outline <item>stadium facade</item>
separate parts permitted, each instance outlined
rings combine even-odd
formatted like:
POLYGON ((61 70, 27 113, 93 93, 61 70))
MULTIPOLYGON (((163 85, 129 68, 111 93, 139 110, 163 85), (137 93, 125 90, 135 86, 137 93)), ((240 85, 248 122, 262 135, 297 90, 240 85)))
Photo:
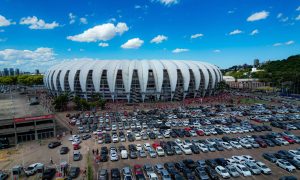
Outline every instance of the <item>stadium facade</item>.
POLYGON ((54 66, 47 70, 44 77, 44 83, 47 89, 54 95, 58 95, 65 92, 88 99, 94 94, 98 93, 105 99, 114 101, 119 100, 130 102, 139 102, 160 100, 164 101, 181 100, 187 98, 192 98, 208 96, 214 94, 216 90, 218 82, 222 81, 222 74, 217 66, 207 63, 198 61, 176 60, 88 60, 83 60, 81 61, 74 61, 64 62, 54 66))

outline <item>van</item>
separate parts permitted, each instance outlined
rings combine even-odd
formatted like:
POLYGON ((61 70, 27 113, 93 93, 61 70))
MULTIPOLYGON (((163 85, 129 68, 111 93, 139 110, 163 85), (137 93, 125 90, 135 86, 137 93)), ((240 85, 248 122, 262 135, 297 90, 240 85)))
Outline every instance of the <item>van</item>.
POLYGON ((128 154, 127 150, 121 150, 121 158, 124 159, 128 159, 128 154))

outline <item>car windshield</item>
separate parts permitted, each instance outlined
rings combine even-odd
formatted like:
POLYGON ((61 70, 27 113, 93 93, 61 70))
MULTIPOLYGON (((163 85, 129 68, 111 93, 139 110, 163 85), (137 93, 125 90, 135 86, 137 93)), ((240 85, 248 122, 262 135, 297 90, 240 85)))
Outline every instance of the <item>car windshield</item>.
POLYGON ((33 167, 28 167, 27 170, 31 170, 35 168, 33 167))
POLYGON ((243 167, 242 168, 241 167, 242 171, 248 171, 247 168, 243 167))

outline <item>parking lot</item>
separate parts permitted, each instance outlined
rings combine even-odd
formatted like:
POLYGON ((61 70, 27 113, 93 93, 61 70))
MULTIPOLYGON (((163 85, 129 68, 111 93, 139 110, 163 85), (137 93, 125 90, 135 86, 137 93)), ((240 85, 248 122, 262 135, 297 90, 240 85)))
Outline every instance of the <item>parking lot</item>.
MULTIPOLYGON (((120 171, 125 167, 130 166, 133 170, 134 165, 152 164, 150 165, 162 164, 168 171, 173 179, 182 177, 187 178, 187 172, 182 172, 178 169, 172 170, 166 163, 171 162, 175 163, 183 160, 190 159, 194 161, 221 158, 229 159, 233 156, 250 155, 256 160, 265 163, 272 171, 272 175, 253 175, 249 177, 240 176, 241 179, 247 178, 262 179, 270 178, 275 179, 285 175, 300 176, 299 169, 291 173, 283 169, 263 158, 262 154, 266 152, 276 152, 280 150, 295 150, 299 148, 300 139, 299 124, 299 107, 292 104, 271 103, 266 106, 260 104, 250 105, 231 105, 227 104, 215 105, 206 105, 190 108, 186 106, 173 109, 169 108, 154 110, 143 110, 131 112, 102 112, 96 113, 86 112, 76 115, 72 112, 64 119, 73 126, 73 135, 77 134, 81 138, 72 137, 68 131, 59 141, 63 144, 53 149, 48 149, 48 143, 59 140, 55 139, 44 140, 41 144, 34 142, 27 143, 20 146, 18 151, 7 156, 8 161, 2 161, 0 169, 9 169, 18 164, 23 164, 25 168, 32 163, 39 162, 48 167, 59 167, 60 163, 65 161, 71 166, 79 167, 82 173, 88 166, 87 157, 91 157, 95 180, 99 170, 104 169, 108 170, 108 176, 111 176, 110 170, 117 167, 120 171), (77 161, 73 161, 74 144, 79 144, 82 157, 77 161), (179 140, 192 151, 191 155, 182 149, 179 140), (60 155, 60 149, 65 146, 69 148, 69 152, 64 155, 60 155), (122 154, 120 149, 126 150, 128 158, 122 160, 122 154), (175 154, 174 146, 180 147, 182 155, 175 154), (272 134, 271 132, 281 133, 287 130, 293 134, 272 134), (230 141, 236 141, 240 148, 232 146, 230 141), (214 153, 211 148, 207 153, 202 146, 214 148, 214 153), (154 151, 156 157, 150 157, 149 151, 154 151), (117 160, 110 156, 114 153, 118 156, 117 160), (144 148, 144 143, 149 143, 150 148, 144 148), (103 152, 103 147, 107 147, 107 153, 103 152), (142 146, 142 154, 138 145, 142 146), (281 143, 287 143, 287 145, 278 145, 281 143), (158 152, 159 146, 163 152, 158 152), (89 139, 87 134, 92 135, 89 139), (85 136, 88 140, 83 140, 85 136), (229 143, 230 147, 225 142, 229 143)), ((190 177, 198 178, 196 171, 192 168, 190 177)), ((148 179, 146 171, 143 171, 144 176, 148 179)), ((210 171, 205 172, 210 176, 210 171)), ((81 172, 80 179, 84 176, 81 172)), ((159 173, 155 172, 160 179, 159 173)))

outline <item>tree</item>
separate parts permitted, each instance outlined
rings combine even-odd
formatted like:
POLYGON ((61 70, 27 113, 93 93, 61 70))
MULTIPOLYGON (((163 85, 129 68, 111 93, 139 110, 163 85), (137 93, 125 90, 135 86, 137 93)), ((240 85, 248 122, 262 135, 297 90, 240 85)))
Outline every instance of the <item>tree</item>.
POLYGON ((69 97, 67 93, 63 93, 65 94, 62 94, 54 98, 54 102, 53 103, 55 110, 62 111, 64 110, 67 105, 69 101, 69 97))

